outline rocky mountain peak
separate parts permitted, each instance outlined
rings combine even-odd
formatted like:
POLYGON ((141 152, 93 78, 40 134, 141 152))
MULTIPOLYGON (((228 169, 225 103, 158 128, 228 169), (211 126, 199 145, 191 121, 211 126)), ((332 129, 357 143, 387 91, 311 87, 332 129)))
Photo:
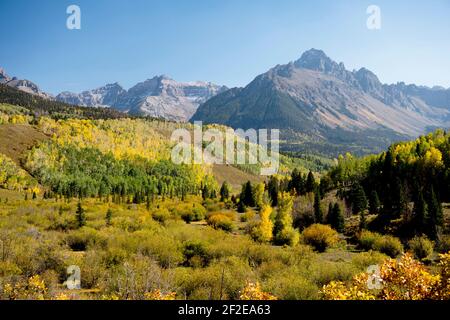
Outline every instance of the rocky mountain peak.
POLYGON ((374 73, 369 70, 365 68, 362 68, 355 72, 354 71, 354 76, 358 81, 361 87, 365 92, 372 93, 382 90, 382 84, 374 73))
POLYGON ((193 114, 199 105, 211 97, 228 89, 227 87, 219 86, 209 82, 177 82, 165 74, 155 76, 137 84, 128 90, 123 89, 118 83, 108 84, 102 87, 79 94, 67 92, 63 92, 57 96, 57 100, 77 105, 103 107, 112 107, 124 112, 128 112, 132 114, 146 115, 178 121, 187 121, 193 114))
POLYGON ((6 79, 10 77, 6 74, 6 73, 4 69, 0 67, 0 79, 6 79))
POLYGON ((331 59, 321 50, 314 49, 310 49, 302 54, 301 58, 294 63, 296 67, 308 69, 331 74, 342 71, 345 67, 341 64, 337 63, 331 59))
POLYGON ((53 99, 53 97, 49 94, 42 91, 40 89, 36 84, 28 80, 23 79, 19 79, 16 77, 11 77, 7 75, 6 71, 2 68, 0 68, 0 84, 3 84, 17 89, 21 91, 36 95, 47 99, 53 99))

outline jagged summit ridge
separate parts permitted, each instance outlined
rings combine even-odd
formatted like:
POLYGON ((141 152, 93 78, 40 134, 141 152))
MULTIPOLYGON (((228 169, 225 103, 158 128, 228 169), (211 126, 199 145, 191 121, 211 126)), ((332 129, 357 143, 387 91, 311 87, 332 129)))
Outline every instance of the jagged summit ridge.
POLYGON ((219 86, 209 82, 196 81, 194 82, 178 82, 166 75, 159 75, 139 83, 128 90, 123 89, 118 83, 111 84, 92 90, 83 92, 79 94, 67 92, 63 92, 57 96, 57 100, 73 104, 95 107, 112 107, 131 114, 145 115, 177 121, 187 121, 195 112, 199 105, 215 95, 228 89, 223 86, 219 86))

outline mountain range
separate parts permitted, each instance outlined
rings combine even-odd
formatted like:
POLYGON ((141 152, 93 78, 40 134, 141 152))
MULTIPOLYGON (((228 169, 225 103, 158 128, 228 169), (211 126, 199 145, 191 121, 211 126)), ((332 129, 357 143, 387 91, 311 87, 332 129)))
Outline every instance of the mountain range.
POLYGON ((143 115, 177 121, 186 121, 190 119, 197 109, 199 105, 205 102, 210 98, 217 94, 227 90, 228 88, 224 86, 220 86, 209 82, 189 82, 185 83, 179 82, 163 75, 154 77, 138 84, 134 86, 127 91, 117 83, 107 85, 93 90, 83 92, 79 94, 68 92, 63 92, 56 96, 57 101, 83 106, 96 107, 112 107, 120 111, 135 115, 143 115))
POLYGON ((439 87, 432 88, 402 83, 383 85, 374 73, 364 67, 354 72, 347 70, 343 63, 338 63, 332 60, 321 50, 312 49, 303 53, 300 59, 284 65, 278 65, 267 72, 258 76, 244 88, 233 88, 212 98, 198 108, 191 121, 201 120, 206 123, 218 123, 242 129, 281 128, 282 139, 294 142, 288 149, 295 149, 294 145, 300 140, 344 145, 348 148, 354 144, 367 149, 368 152, 378 151, 393 141, 416 136, 437 127, 450 127, 450 89, 439 87))
POLYGON ((0 67, 0 83, 12 87, 21 91, 42 97, 48 99, 79 106, 92 107, 113 108, 132 115, 139 115, 155 117, 175 121, 188 121, 195 112, 199 105, 205 102, 210 98, 217 94, 228 90, 226 86, 221 86, 208 82, 197 81, 193 82, 178 82, 164 75, 154 77, 138 84, 126 91, 119 83, 108 84, 99 88, 82 92, 83 93, 63 92, 55 97, 48 93, 44 92, 34 83, 28 80, 23 80, 8 76, 4 70, 0 67))
POLYGON ((208 82, 178 82, 166 76, 157 76, 137 84, 128 90, 116 83, 80 93, 62 92, 55 97, 40 90, 38 86, 29 80, 21 80, 7 75, 4 70, 0 68, 0 83, 44 98, 80 106, 111 108, 133 115, 144 115, 176 121, 198 121, 223 124, 236 128, 248 129, 275 128, 281 129, 282 151, 311 151, 333 156, 339 153, 348 151, 358 154, 378 152, 394 141, 415 137, 437 127, 450 128, 450 90, 442 87, 428 87, 400 82, 395 84, 383 84, 374 73, 365 68, 350 71, 345 68, 344 64, 335 62, 320 50, 312 49, 303 53, 298 60, 282 65, 278 65, 258 76, 245 87, 231 89, 208 82))

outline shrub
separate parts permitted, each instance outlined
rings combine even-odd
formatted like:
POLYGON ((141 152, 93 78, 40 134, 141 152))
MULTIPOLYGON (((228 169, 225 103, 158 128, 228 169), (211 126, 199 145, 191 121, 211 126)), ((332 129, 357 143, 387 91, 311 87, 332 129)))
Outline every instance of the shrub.
POLYGON ((183 261, 183 258, 179 247, 177 242, 170 237, 165 237, 159 234, 152 233, 139 231, 136 237, 137 242, 138 240, 137 252, 144 256, 150 257, 159 263, 162 268, 169 268, 175 266, 183 261))
POLYGON ((102 251, 93 250, 89 250, 83 257, 82 262, 69 263, 72 264, 79 265, 82 271, 81 282, 81 287, 84 289, 88 289, 95 288, 98 284, 100 280, 105 274, 105 269, 103 255, 102 251))
POLYGON ((94 229, 84 227, 78 230, 73 231, 67 235, 65 239, 65 243, 74 251, 84 251, 95 246, 97 246, 101 248, 105 248, 107 243, 106 239, 102 236, 94 229))
POLYGON ((218 211, 224 208, 224 204, 216 201, 217 200, 210 199, 206 199, 203 203, 203 205, 206 209, 209 212, 218 211))
POLYGON ((312 246, 316 251, 321 252, 325 252, 327 248, 337 243, 338 241, 338 233, 329 226, 325 225, 318 224, 314 224, 302 231, 302 239, 304 243, 312 246))
POLYGON ((112 293, 120 299, 124 300, 128 299, 133 300, 141 300, 147 298, 147 294, 167 285, 161 270, 155 261, 146 257, 137 255, 131 257, 125 262, 107 271, 107 274, 102 285, 107 293, 112 293), (131 277, 134 281, 129 281, 131 277))
POLYGON ((441 253, 446 253, 450 252, 450 235, 444 235, 446 236, 442 236, 439 240, 438 251, 441 253))
POLYGON ((208 220, 210 216, 217 215, 219 214, 227 217, 232 221, 236 221, 237 217, 237 215, 235 211, 227 210, 218 210, 220 211, 215 211, 207 214, 207 216, 208 220))
POLYGON ((361 232, 359 239, 359 244, 362 249, 367 250, 375 250, 385 254, 392 258, 398 256, 403 251, 403 247, 399 239, 392 236, 387 235, 383 235, 365 230, 361 232))
POLYGON ((240 216, 240 221, 243 222, 247 222, 252 220, 255 216, 255 212, 252 210, 250 209, 245 212, 245 213, 240 216))
POLYGON ((2 277, 14 275, 20 275, 21 271, 21 270, 15 263, 7 261, 0 261, 0 277, 2 277))
POLYGON ((215 229, 221 229, 225 231, 229 232, 233 231, 234 227, 233 221, 227 216, 222 214, 214 214, 216 215, 211 215, 208 219, 208 225, 212 226, 215 229))
POLYGON ((204 219, 205 217, 205 212, 199 208, 193 208, 191 211, 185 212, 181 214, 181 218, 188 224, 195 221, 200 221, 204 219))
POLYGON ((254 283, 248 282, 241 292, 240 293, 240 300, 253 300, 251 301, 258 300, 277 300, 277 298, 271 294, 263 291, 261 288, 260 284, 258 282, 254 283))
POLYGON ((318 260, 313 262, 306 270, 302 271, 305 272, 305 276, 316 284, 320 287, 332 281, 346 281, 351 280, 353 276, 359 272, 355 265, 348 262, 338 261, 328 261, 318 260))
POLYGON ((380 239, 381 235, 376 233, 365 230, 363 230, 360 235, 359 238, 359 246, 364 250, 370 250, 374 249, 375 245, 375 242, 380 239))
POLYGON ((189 241, 184 244, 183 249, 183 253, 185 260, 184 265, 194 267, 203 267, 209 264, 210 256, 207 251, 206 246, 203 242, 197 241, 189 241))
POLYGON ((433 242, 429 240, 426 236, 416 236, 408 242, 408 245, 416 259, 421 260, 428 258, 433 252, 433 242))
POLYGON ((187 202, 185 203, 177 203, 179 204, 173 206, 169 209, 171 213, 175 216, 179 216, 180 217, 188 224, 195 221, 200 221, 204 219, 205 218, 206 210, 200 203, 191 202, 187 202))
POLYGON ((396 238, 391 236, 383 236, 377 240, 374 245, 374 249, 391 257, 392 258, 394 258, 401 254, 403 250, 403 247, 399 239, 396 238))
POLYGON ((109 268, 117 266, 123 263, 126 259, 128 255, 126 251, 120 248, 112 247, 113 248, 108 248, 108 250, 104 253, 102 257, 103 261, 104 264, 109 268))
POLYGON ((325 299, 330 300, 414 300, 447 299, 450 297, 449 292, 448 278, 449 278, 450 255, 440 255, 441 260, 438 266, 440 270, 438 275, 431 274, 424 265, 417 261, 409 254, 404 254, 400 260, 389 259, 384 262, 380 267, 379 277, 383 285, 381 290, 372 290, 367 286, 367 282, 371 280, 369 273, 363 273, 354 277, 350 284, 347 285, 342 282, 332 282, 325 286, 322 291, 325 299))
POLYGON ((279 299, 288 300, 315 300, 319 299, 319 294, 318 296, 319 289, 316 285, 309 280, 297 275, 290 274, 286 273, 279 276, 275 276, 268 280, 268 284, 266 285, 272 294, 276 295, 279 299))
POLYGON ((170 213, 169 212, 166 208, 161 208, 163 209, 158 209, 152 213, 152 215, 153 219, 161 223, 165 223, 170 217, 170 213))
POLYGON ((360 270, 364 270, 365 271, 368 267, 372 265, 376 265, 380 264, 388 258, 387 256, 377 251, 369 250, 371 251, 366 252, 362 252, 357 254, 352 257, 352 264, 357 268, 360 270))
POLYGON ((275 240, 276 244, 280 245, 284 245, 293 246, 297 245, 300 237, 298 231, 292 228, 293 229, 284 229, 277 233, 275 240))

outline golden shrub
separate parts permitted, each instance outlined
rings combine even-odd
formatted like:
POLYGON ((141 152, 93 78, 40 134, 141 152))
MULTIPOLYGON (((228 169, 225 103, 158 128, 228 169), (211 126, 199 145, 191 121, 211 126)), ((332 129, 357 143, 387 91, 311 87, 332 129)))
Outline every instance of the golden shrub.
POLYGON ((248 282, 246 286, 244 288, 240 293, 240 300, 277 300, 277 298, 269 293, 263 291, 260 285, 257 281, 256 283, 248 282))
POLYGON ((363 300, 367 299, 390 300, 417 300, 446 299, 450 299, 450 254, 440 255, 441 260, 439 264, 439 274, 431 274, 424 265, 418 261, 414 260, 412 255, 407 253, 398 260, 390 259, 384 262, 380 267, 380 272, 379 277, 381 288, 377 289, 369 289, 368 282, 369 278, 369 274, 365 273, 355 276, 351 282, 347 286, 342 282, 332 282, 323 287, 322 293, 325 299, 336 300, 363 300))
POLYGON ((3 291, 2 295, 9 300, 44 300, 48 294, 48 290, 44 282, 38 274, 29 278, 25 281, 20 282, 13 284, 8 283, 3 286, 3 291))
POLYGON ((146 300, 175 300, 176 298, 176 292, 166 292, 168 293, 163 292, 159 289, 156 289, 151 292, 145 293, 145 295, 144 295, 146 300))

